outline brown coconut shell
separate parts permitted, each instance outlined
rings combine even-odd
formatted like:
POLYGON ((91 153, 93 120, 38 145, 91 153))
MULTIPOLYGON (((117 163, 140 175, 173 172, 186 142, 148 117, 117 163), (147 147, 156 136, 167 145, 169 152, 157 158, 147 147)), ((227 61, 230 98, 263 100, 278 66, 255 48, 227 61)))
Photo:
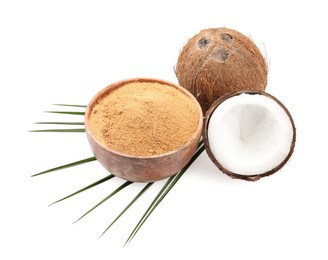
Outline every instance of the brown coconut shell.
MULTIPOLYGON (((290 113, 283 103, 273 96, 265 92, 261 91, 237 91, 239 92, 229 93, 222 96, 214 102, 205 115, 204 120, 203 134, 204 144, 207 153, 212 162, 224 173, 232 178, 244 180, 249 181, 256 181, 264 177, 269 176, 275 173, 281 169, 288 161, 293 154, 296 142, 296 129, 294 121, 290 113), (219 108, 220 104, 221 104, 228 99, 235 96, 239 95, 243 93, 257 95, 263 95, 274 100, 278 104, 283 108, 290 120, 292 127, 293 131, 293 135, 290 147, 289 153, 281 163, 272 169, 266 172, 259 174, 249 175, 245 175, 239 174, 235 172, 230 171, 223 166, 215 157, 212 152, 210 144, 208 140, 208 130, 209 122, 214 111, 219 108)), ((238 161, 238 158, 235 159, 238 161)))
POLYGON ((197 99, 200 103, 204 113, 206 112, 214 101, 223 95, 229 93, 246 90, 264 91, 267 84, 268 67, 265 59, 258 48, 251 39, 245 36, 236 30, 225 28, 209 28, 201 31, 190 39, 185 45, 179 55, 176 67, 176 74, 179 84, 189 90, 197 99))

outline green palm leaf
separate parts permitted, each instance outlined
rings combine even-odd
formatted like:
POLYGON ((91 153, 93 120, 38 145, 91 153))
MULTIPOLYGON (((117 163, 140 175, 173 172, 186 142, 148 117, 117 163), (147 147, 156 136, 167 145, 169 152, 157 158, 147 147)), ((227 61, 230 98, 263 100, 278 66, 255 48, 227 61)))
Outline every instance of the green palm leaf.
POLYGON ((145 222, 151 214, 168 193, 178 181, 190 166, 198 157, 204 150, 204 146, 203 141, 201 141, 197 151, 195 153, 191 159, 185 167, 179 172, 175 175, 171 176, 166 182, 162 188, 149 206, 144 214, 139 221, 134 229, 131 233, 126 242, 125 245, 131 241, 145 222))
POLYGON ((152 186, 153 182, 147 183, 144 187, 133 199, 121 212, 112 222, 103 232, 100 236, 100 237, 104 235, 113 224, 129 209, 141 196, 142 195, 152 186))
POLYGON ((36 122, 33 124, 45 124, 60 125, 84 125, 84 122, 36 122))
POLYGON ((50 206, 67 199, 82 192, 94 187, 100 184, 113 178, 114 177, 116 177, 112 174, 109 175, 87 186, 67 196, 54 202, 49 205, 50 206))
POLYGON ((38 173, 31 176, 32 177, 38 176, 47 173, 55 171, 64 169, 75 166, 90 162, 97 160, 96 157, 91 157, 84 159, 67 164, 60 166, 49 169, 38 173))
POLYGON ((69 111, 44 111, 47 113, 52 113, 61 114, 76 115, 85 115, 85 112, 69 111))
POLYGON ((29 131, 31 132, 49 132, 66 133, 70 133, 85 132, 85 128, 74 128, 70 129, 48 129, 34 130, 29 131))
POLYGON ((88 106, 84 105, 80 105, 68 104, 53 104, 53 105, 57 106, 61 106, 74 107, 78 107, 85 108, 88 106))
MULTIPOLYGON (((85 132, 85 128, 75 128, 69 129, 66 128, 62 129, 49 129, 33 130, 29 131, 32 132, 59 132, 64 133, 81 132, 85 132)), ((84 122, 36 122, 33 124, 49 125, 47 124, 58 125, 84 125, 84 122)))
POLYGON ((98 203, 93 207, 85 213, 79 218, 75 221, 72 223, 75 223, 82 219, 84 217, 95 209, 106 201, 113 196, 123 189, 129 185, 133 183, 134 182, 128 181, 125 182, 120 186, 112 192, 98 203))

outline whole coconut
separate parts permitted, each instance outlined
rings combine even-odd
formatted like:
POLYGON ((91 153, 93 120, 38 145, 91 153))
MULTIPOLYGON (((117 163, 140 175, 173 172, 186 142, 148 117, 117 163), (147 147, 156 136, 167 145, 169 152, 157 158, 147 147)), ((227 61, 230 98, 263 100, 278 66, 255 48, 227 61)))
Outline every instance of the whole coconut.
POLYGON ((247 37, 235 30, 226 28, 209 28, 201 31, 190 39, 183 48, 179 56, 176 68, 176 74, 179 84, 191 92, 197 99, 201 105, 204 113, 206 112, 214 101, 225 94, 237 91, 244 91, 248 90, 259 91, 264 91, 267 84, 268 67, 265 59, 256 45, 247 37))

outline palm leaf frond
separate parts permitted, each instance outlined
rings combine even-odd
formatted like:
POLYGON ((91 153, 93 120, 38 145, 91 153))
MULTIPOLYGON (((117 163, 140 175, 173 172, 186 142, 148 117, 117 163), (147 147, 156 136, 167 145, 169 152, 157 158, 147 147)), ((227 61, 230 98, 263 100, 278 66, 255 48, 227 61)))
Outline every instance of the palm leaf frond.
POLYGON ((48 132, 65 133, 70 133, 85 132, 85 128, 73 128, 69 129, 48 129, 34 130, 29 131, 31 132, 48 132))
POLYGON ((162 188, 152 202, 133 230, 125 243, 125 245, 131 241, 145 222, 151 214, 174 186, 186 171, 191 165, 205 149, 202 141, 201 141, 197 151, 195 153, 191 159, 185 167, 179 172, 175 175, 171 176, 166 182, 162 188))
POLYGON ((94 187, 98 185, 115 177, 113 174, 111 174, 107 176, 87 186, 69 195, 54 202, 49 205, 50 206, 67 199, 82 192, 94 187))
POLYGON ((75 223, 82 219, 84 217, 95 209, 106 201, 113 196, 123 189, 129 185, 133 183, 134 182, 128 181, 125 182, 120 186, 112 192, 98 203, 93 207, 85 213, 79 218, 75 221, 72 223, 75 223))
POLYGON ((38 176, 43 174, 55 171, 64 169, 75 166, 90 162, 97 160, 96 157, 91 157, 84 159, 67 164, 60 166, 49 169, 38 173, 31 176, 32 177, 38 176))
POLYGON ((34 122, 34 124, 44 124, 48 125, 46 124, 59 125, 84 125, 84 122, 34 122))
POLYGON ((100 237, 104 235, 115 222, 131 207, 141 196, 142 195, 152 186, 153 182, 147 183, 144 187, 133 199, 121 212, 111 223, 103 232, 100 236, 100 237))
POLYGON ((49 113, 62 114, 73 115, 85 115, 85 112, 71 111, 46 111, 44 112, 49 113))
POLYGON ((86 108, 87 106, 86 105, 82 105, 70 104, 52 104, 55 106, 62 106, 73 107, 77 107, 86 108))

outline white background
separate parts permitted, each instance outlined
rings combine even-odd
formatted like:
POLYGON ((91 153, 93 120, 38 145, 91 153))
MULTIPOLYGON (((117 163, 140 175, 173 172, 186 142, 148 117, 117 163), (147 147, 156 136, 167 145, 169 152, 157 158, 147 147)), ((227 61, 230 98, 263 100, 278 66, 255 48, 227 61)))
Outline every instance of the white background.
POLYGON ((328 225, 327 200, 328 196, 327 153, 327 71, 328 47, 327 28, 328 20, 324 1, 192 1, 87 1, 79 0, 35 1, 0 0, 0 37, 1 135, 0 237, 1 241, 0 259, 150 259, 187 259, 191 257, 204 259, 328 259, 328 225), (50 105, 56 103, 87 104, 95 93, 112 82, 131 77, 155 77, 177 82, 173 69, 180 50, 187 40, 203 28, 223 26, 233 28, 252 38, 265 53, 270 65, 267 91, 282 101, 293 115, 297 128, 297 142, 294 156, 280 172, 254 183, 230 179, 219 171, 203 153, 150 217, 130 244, 123 247, 125 240, 164 182, 157 183, 99 240, 99 235, 143 185, 131 185, 76 224, 71 223, 123 182, 116 179, 61 203, 48 207, 50 203, 106 175, 105 170, 96 162, 32 178, 30 175, 49 168, 92 156, 84 134, 32 133, 27 131, 37 128, 32 122, 48 120, 73 120, 77 117, 51 115, 42 112, 57 108, 50 105))

